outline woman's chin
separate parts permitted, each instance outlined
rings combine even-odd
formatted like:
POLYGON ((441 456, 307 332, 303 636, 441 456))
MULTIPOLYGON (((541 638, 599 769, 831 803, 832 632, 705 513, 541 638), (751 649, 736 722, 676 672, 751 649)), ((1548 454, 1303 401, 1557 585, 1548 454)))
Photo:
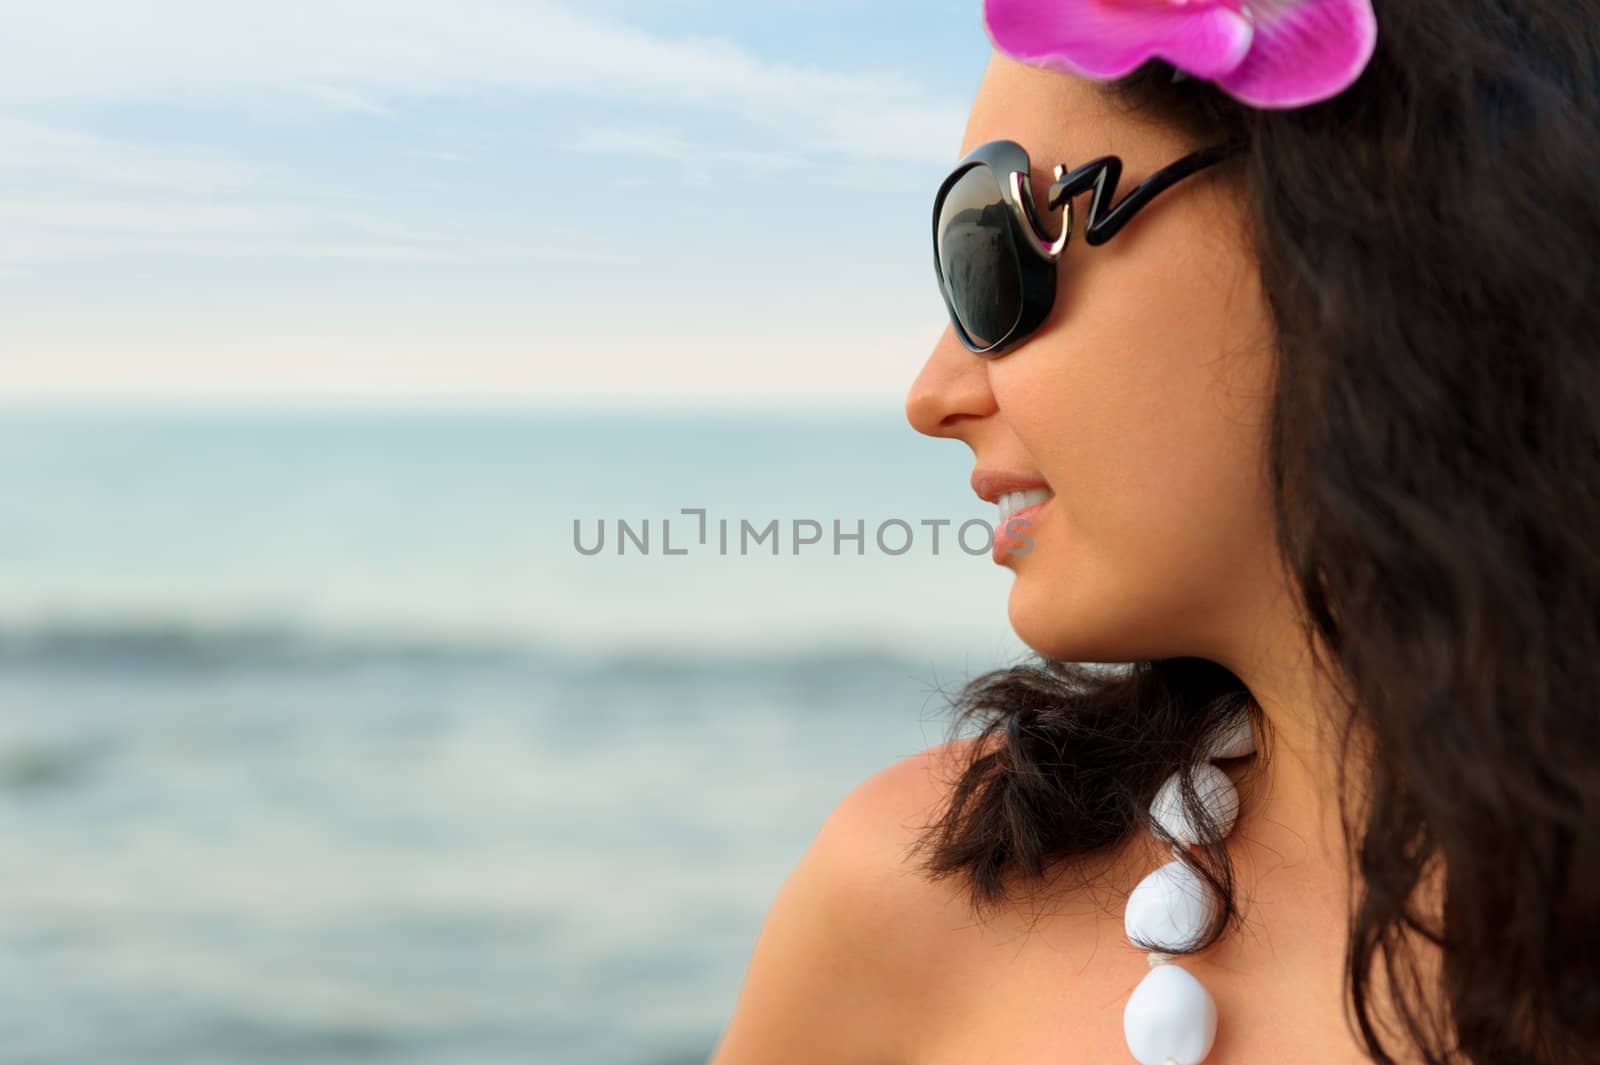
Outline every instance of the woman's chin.
MULTIPOLYGON (((1137 633, 1148 634, 1148 627, 1132 624, 1132 618, 1118 617, 1116 611, 1095 608, 1087 597, 1061 591, 1073 585, 1067 580, 1045 581, 1039 573, 1019 574, 1013 583, 1008 602, 1008 618, 1013 631, 1024 644, 1045 658, 1073 662, 1118 662, 1135 661, 1153 648, 1149 640, 1136 638, 1137 633)), ((1127 602, 1129 597, 1123 596, 1112 600, 1127 602)))
POLYGON ((1013 584, 1008 604, 1009 621, 1014 632, 1023 643, 1043 657, 1065 661, 1096 661, 1087 651, 1094 642, 1073 616, 1073 612, 1058 598, 1053 602, 1037 602, 1026 578, 1020 576, 1013 584))

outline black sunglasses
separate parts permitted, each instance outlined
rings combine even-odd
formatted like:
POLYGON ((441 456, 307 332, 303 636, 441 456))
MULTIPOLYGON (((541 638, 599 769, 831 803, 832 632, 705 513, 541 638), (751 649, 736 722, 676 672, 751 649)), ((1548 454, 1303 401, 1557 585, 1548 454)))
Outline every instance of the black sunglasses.
POLYGON ((1146 202, 1175 182, 1236 152, 1239 145, 1220 145, 1194 152, 1145 179, 1111 210, 1105 211, 1105 201, 1114 198, 1123 163, 1114 154, 1096 158, 1071 171, 1057 165, 1048 195, 1048 209, 1066 205, 1060 232, 1054 239, 1044 234, 1033 201, 1027 152, 1014 141, 998 140, 977 147, 962 160, 940 186, 933 209, 935 265, 941 292, 956 332, 968 350, 993 358, 1026 339, 1046 321, 1053 305, 1057 282, 1057 262, 1073 231, 1072 197, 1087 189, 1093 190, 1084 240, 1096 246, 1112 238, 1146 202))

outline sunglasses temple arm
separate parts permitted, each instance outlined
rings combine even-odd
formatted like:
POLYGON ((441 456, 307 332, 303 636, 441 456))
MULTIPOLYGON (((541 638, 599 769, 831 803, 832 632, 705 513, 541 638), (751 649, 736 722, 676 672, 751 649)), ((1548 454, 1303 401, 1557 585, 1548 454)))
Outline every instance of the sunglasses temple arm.
POLYGON ((1010 186, 1011 196, 1025 229, 1031 236, 1030 246, 1035 253, 1047 261, 1054 261, 1060 254, 1070 236, 1071 224, 1071 204, 1067 205, 1067 217, 1063 224, 1061 232, 1052 238, 1044 227, 1035 209, 1033 200, 1025 179, 1021 173, 1013 171, 1010 176, 1010 186))
POLYGON ((1181 179, 1232 154, 1228 146, 1216 146, 1190 154, 1155 173, 1136 186, 1109 212, 1104 210, 1105 201, 1115 198, 1117 183, 1121 175, 1121 162, 1115 155, 1094 159, 1063 175, 1051 185, 1048 196, 1049 206, 1053 209, 1090 187, 1093 191, 1084 238, 1089 245, 1102 244, 1116 234, 1139 208, 1156 195, 1181 179))

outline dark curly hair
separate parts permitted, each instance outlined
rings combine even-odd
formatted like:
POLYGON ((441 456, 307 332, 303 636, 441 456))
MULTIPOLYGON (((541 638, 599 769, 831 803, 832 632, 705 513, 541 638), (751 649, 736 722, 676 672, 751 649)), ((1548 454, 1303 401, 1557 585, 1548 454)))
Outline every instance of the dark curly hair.
MULTIPOLYGON (((1156 60, 1105 89, 1116 103, 1178 125, 1200 143, 1239 142, 1235 166, 1276 332, 1277 366, 1268 453, 1279 549, 1292 574, 1313 661, 1345 703, 1337 734, 1362 746, 1340 786, 1346 838, 1359 886, 1348 924, 1347 1003, 1370 1056, 1386 1065, 1420 1053, 1429 1065, 1600 1062, 1600 267, 1600 0, 1378 0, 1378 51, 1356 84, 1331 100, 1292 110, 1253 110, 1156 60)), ((943 809, 918 842, 928 876, 964 876, 980 917, 1055 865, 1077 866, 1150 826, 1147 804, 1163 779, 1194 764, 1206 739, 1243 705, 1253 714, 1268 757, 1272 739, 1245 686, 1224 667, 1194 657, 1104 667, 1040 659, 977 676, 955 698, 952 735, 980 726, 943 809)), ((1186 857, 1227 901, 1201 950, 1237 919, 1227 852, 1217 845, 1186 857)))

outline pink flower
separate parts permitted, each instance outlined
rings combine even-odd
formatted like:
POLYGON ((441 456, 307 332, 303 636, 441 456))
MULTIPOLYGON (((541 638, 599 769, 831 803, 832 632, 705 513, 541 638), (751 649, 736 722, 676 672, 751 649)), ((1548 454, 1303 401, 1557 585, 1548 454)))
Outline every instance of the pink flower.
POLYGON ((1118 78, 1156 57, 1195 77, 1208 80, 1248 105, 1265 108, 1294 108, 1332 97, 1355 81, 1375 49, 1377 26, 1370 0, 985 0, 983 19, 996 49, 1022 62, 1100 80, 1118 78))

